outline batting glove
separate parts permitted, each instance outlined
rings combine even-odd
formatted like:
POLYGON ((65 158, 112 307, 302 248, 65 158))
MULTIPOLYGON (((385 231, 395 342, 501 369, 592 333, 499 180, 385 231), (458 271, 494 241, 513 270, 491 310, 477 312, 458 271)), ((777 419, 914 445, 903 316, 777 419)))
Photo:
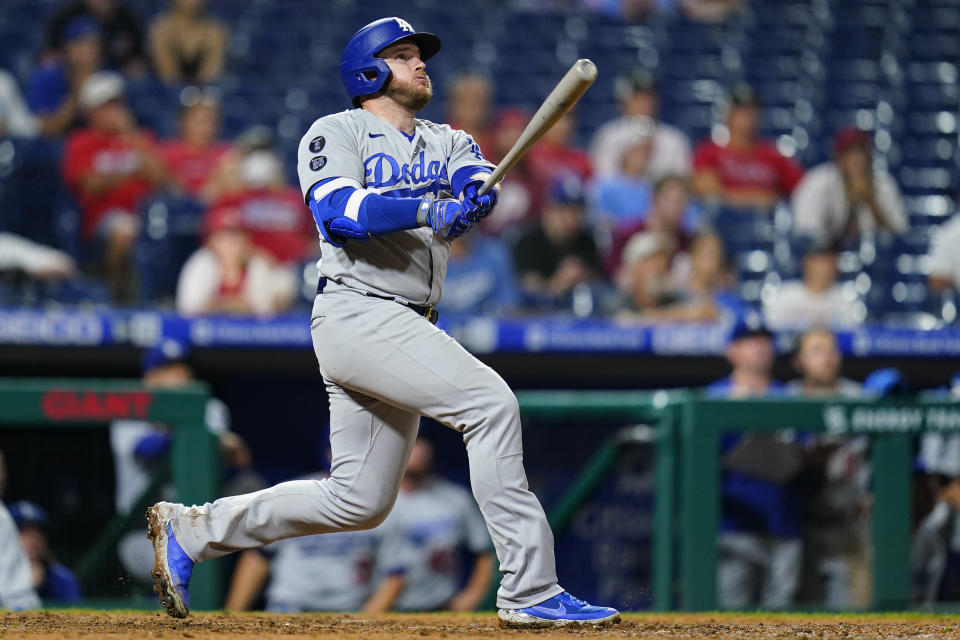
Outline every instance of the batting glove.
POLYGON ((477 222, 490 214, 496 205, 500 186, 496 185, 488 192, 482 195, 479 194, 479 189, 484 181, 471 181, 463 189, 462 205, 467 216, 472 222, 477 222))
POLYGON ((454 199, 447 199, 435 200, 433 194, 429 194, 422 199, 418 215, 418 220, 422 226, 430 226, 438 237, 446 239, 453 239, 461 236, 470 231, 476 223, 468 218, 461 203, 454 199))

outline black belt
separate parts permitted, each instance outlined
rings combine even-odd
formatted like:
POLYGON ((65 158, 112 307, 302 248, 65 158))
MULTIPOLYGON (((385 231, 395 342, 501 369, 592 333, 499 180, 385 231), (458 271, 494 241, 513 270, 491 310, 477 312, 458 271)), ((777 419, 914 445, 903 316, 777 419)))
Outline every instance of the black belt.
MULTIPOLYGON (((364 291, 355 290, 364 295, 380 299, 396 302, 413 310, 419 315, 423 317, 435 325, 438 319, 438 313, 435 307, 419 305, 399 300, 393 297, 383 296, 364 291)), ((318 279, 317 294, 322 293, 328 281, 327 277, 322 277, 318 279)), ((334 280, 334 282, 343 286, 341 282, 334 280)))

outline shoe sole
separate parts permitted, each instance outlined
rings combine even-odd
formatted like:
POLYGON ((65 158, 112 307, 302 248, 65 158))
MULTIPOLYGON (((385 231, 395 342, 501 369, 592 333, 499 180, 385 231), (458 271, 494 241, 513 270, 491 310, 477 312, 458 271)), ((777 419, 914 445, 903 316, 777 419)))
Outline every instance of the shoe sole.
POLYGON ((153 590, 158 596, 161 605, 171 617, 180 619, 188 617, 188 610, 173 586, 173 579, 169 571, 167 560, 167 542, 166 525, 170 520, 160 511, 165 508, 162 502, 158 504, 148 508, 146 514, 148 524, 147 531, 147 536, 152 542, 155 555, 155 564, 151 574, 154 583, 153 590))
POLYGON ((514 619, 504 617, 498 612, 499 626, 502 628, 521 629, 553 628, 570 626, 600 628, 615 625, 621 623, 621 617, 619 613, 610 617, 594 620, 583 620, 563 619, 551 620, 539 618, 522 614, 523 618, 518 617, 514 619))

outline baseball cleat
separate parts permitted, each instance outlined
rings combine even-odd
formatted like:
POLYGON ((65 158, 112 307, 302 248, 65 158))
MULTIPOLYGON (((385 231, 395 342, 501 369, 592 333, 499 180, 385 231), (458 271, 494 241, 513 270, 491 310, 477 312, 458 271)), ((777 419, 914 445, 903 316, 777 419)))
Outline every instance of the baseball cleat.
POLYGON ((147 537, 152 541, 155 554, 155 566, 151 573, 154 583, 153 591, 158 595, 160 603, 166 610, 169 615, 175 618, 184 618, 188 615, 190 607, 189 592, 189 583, 195 563, 181 547, 173 534, 171 520, 179 506, 166 502, 160 502, 147 509, 148 530, 147 537))
POLYGON ((591 605, 573 596, 567 592, 563 592, 534 606, 517 609, 499 609, 498 616, 502 627, 517 628, 550 627, 570 625, 589 625, 602 626, 619 623, 621 619, 619 613, 616 609, 591 605))

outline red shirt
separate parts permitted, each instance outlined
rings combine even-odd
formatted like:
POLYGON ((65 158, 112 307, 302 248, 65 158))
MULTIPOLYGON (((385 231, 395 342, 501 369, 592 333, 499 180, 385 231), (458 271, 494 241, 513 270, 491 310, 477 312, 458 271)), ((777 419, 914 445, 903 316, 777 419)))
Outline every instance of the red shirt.
POLYGON ((803 175, 803 169, 796 163, 779 152, 773 143, 764 140, 758 141, 750 150, 735 150, 725 146, 720 146, 709 140, 705 140, 696 147, 693 160, 694 170, 711 170, 715 173, 724 189, 737 189, 765 190, 776 193, 783 197, 789 196, 803 175))
POLYGON ((532 173, 545 185, 549 186, 553 179, 564 173, 573 173, 577 175, 583 180, 588 180, 592 172, 592 168, 589 156, 586 152, 575 147, 554 145, 542 140, 529 151, 528 160, 532 173))
POLYGON ((270 254, 280 262, 289 262, 303 260, 311 256, 319 240, 314 221, 299 191, 290 186, 279 190, 261 189, 250 189, 220 199, 211 207, 210 211, 223 207, 235 207, 241 211, 244 226, 249 232, 254 245, 270 254))
POLYGON ((182 186, 186 193, 195 198, 200 198, 200 191, 217 165, 224 153, 231 148, 226 144, 215 144, 203 149, 197 149, 180 140, 172 140, 164 143, 161 149, 161 154, 166 168, 175 181, 182 186))
MULTIPOLYGON (((103 133, 86 127, 71 134, 67 141, 64 154, 63 171, 66 184, 82 209, 83 217, 81 227, 84 235, 90 237, 105 214, 112 210, 135 211, 140 202, 152 190, 153 184, 137 174, 142 164, 140 153, 126 142, 123 136, 103 133), (99 193, 89 193, 81 188, 82 179, 93 172, 102 173, 127 174, 128 177, 99 193)), ((144 134, 149 139, 153 138, 148 134, 144 134)))

